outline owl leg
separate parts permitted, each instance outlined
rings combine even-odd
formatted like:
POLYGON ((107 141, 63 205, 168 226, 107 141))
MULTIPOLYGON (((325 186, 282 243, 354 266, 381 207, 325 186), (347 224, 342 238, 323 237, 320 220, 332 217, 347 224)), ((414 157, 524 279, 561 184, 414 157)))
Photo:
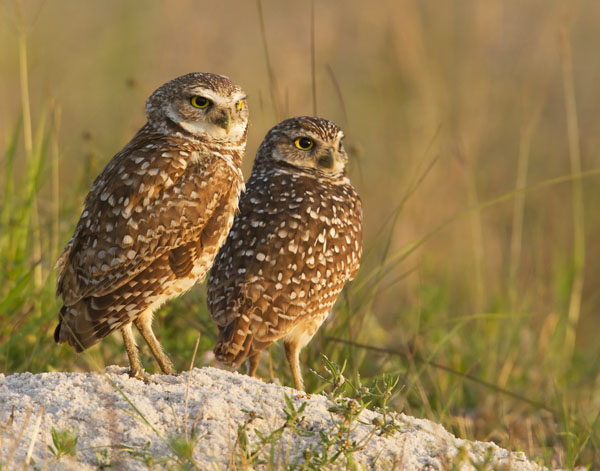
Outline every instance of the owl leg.
POLYGON ((164 352, 161 345, 154 335, 151 324, 152 324, 152 311, 146 310, 134 321, 136 326, 149 347, 160 368, 164 374, 172 375, 176 374, 175 370, 170 360, 164 352))
POLYGON ((254 377, 257 369, 259 365, 261 355, 261 351, 258 351, 257 353, 253 355, 248 358, 248 363, 247 372, 248 376, 254 377))
POLYGON ((139 379, 145 379, 145 375, 138 355, 136 343, 132 330, 131 323, 129 323, 120 328, 122 335, 124 344, 129 359, 130 367, 129 375, 134 378, 139 379))
POLYGON ((286 356, 290 366, 294 382, 294 386, 296 390, 304 391, 304 385, 300 368, 299 361, 299 354, 301 347, 298 343, 292 342, 284 342, 286 356))

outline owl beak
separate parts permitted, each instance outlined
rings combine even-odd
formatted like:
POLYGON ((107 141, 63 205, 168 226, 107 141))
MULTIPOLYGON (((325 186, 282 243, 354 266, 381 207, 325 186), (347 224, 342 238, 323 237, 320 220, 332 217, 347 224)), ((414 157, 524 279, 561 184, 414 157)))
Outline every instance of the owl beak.
POLYGON ((335 149, 328 149, 325 153, 318 158, 318 164, 321 168, 326 169, 333 172, 339 172, 344 170, 346 160, 344 154, 339 152, 335 149))
POLYGON ((216 124, 221 127, 227 132, 228 134, 231 128, 231 112, 230 110, 226 110, 221 113, 221 114, 216 121, 216 124))
POLYGON ((334 164, 332 168, 335 172, 343 171, 345 167, 346 161, 345 155, 342 153, 336 150, 333 151, 334 159, 334 164))
POLYGON ((329 149, 325 154, 321 155, 318 159, 318 165, 321 167, 329 170, 333 168, 337 159, 336 153, 333 150, 329 149))

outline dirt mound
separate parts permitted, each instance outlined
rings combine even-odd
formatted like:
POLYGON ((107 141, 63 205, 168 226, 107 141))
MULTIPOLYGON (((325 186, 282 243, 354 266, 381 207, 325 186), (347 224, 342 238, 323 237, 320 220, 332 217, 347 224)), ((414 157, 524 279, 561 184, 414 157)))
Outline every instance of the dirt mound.
POLYGON ((129 378, 124 368, 109 367, 102 373, 57 373, 0 375, 0 469, 22 469, 27 461, 39 469, 59 470, 68 469, 80 470, 113 469, 140 470, 169 468, 210 470, 241 469, 343 469, 357 465, 357 469, 380 470, 400 469, 404 470, 491 469, 520 471, 544 469, 527 460, 522 453, 511 453, 491 443, 473 442, 457 439, 439 425, 402 414, 383 415, 365 409, 352 421, 344 420, 355 405, 344 399, 336 404, 323 395, 304 396, 294 390, 228 371, 211 368, 195 369, 177 376, 153 375, 149 384, 129 378))

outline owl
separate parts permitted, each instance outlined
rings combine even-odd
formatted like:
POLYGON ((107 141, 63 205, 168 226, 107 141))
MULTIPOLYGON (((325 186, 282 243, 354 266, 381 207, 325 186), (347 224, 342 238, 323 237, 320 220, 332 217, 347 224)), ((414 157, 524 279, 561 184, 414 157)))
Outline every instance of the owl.
POLYGON ((114 156, 93 183, 73 235, 58 259, 57 297, 61 295, 63 304, 54 336, 56 343, 67 343, 80 352, 95 344, 115 330, 121 331, 130 366, 130 376, 137 378, 144 377, 131 324, 135 324, 164 374, 174 374, 174 369, 152 330, 153 313, 165 302, 186 292, 198 281, 204 279, 233 222, 244 181, 240 166, 245 152, 248 117, 246 96, 242 89, 225 76, 206 73, 191 73, 172 80, 158 88, 146 102, 147 122, 124 148, 114 156))
POLYGON ((259 148, 250 178, 240 201, 240 208, 226 241, 217 256, 208 278, 207 304, 220 332, 214 354, 219 360, 237 367, 248 358, 248 373, 253 376, 257 368, 262 350, 277 340, 282 339, 296 389, 304 390, 299 361, 299 351, 309 342, 328 315, 346 282, 354 278, 359 268, 362 250, 362 212, 361 201, 346 173, 348 157, 342 143, 344 135, 337 125, 327 120, 313 117, 296 117, 282 122, 270 130, 259 148))

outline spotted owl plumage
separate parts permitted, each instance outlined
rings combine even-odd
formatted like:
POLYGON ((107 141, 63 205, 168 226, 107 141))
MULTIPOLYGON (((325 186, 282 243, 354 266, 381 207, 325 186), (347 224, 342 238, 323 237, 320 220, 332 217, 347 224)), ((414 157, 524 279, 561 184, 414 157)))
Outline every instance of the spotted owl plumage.
POLYGON ((210 312, 219 329, 219 336, 215 350, 217 358, 236 367, 248 358, 250 375, 256 371, 262 350, 279 339, 283 340, 296 389, 304 389, 299 366, 299 351, 309 342, 328 315, 346 282, 354 278, 358 270, 362 251, 362 215, 361 200, 346 175, 347 155, 342 145, 343 133, 337 125, 324 119, 308 117, 297 117, 282 122, 269 131, 260 147, 232 228, 209 273, 207 300, 210 312))
POLYGON ((146 103, 147 122, 121 151, 115 155, 94 182, 85 200, 85 206, 74 233, 58 260, 57 296, 61 294, 63 303, 54 337, 58 343, 67 342, 78 351, 88 348, 116 329, 121 329, 131 366, 131 375, 140 377, 142 373, 130 324, 135 323, 165 374, 174 370, 151 330, 152 314, 163 303, 185 292, 206 275, 231 226, 244 183, 240 166, 245 151, 248 113, 244 91, 225 76, 205 73, 192 73, 174 79, 157 89, 146 103))

